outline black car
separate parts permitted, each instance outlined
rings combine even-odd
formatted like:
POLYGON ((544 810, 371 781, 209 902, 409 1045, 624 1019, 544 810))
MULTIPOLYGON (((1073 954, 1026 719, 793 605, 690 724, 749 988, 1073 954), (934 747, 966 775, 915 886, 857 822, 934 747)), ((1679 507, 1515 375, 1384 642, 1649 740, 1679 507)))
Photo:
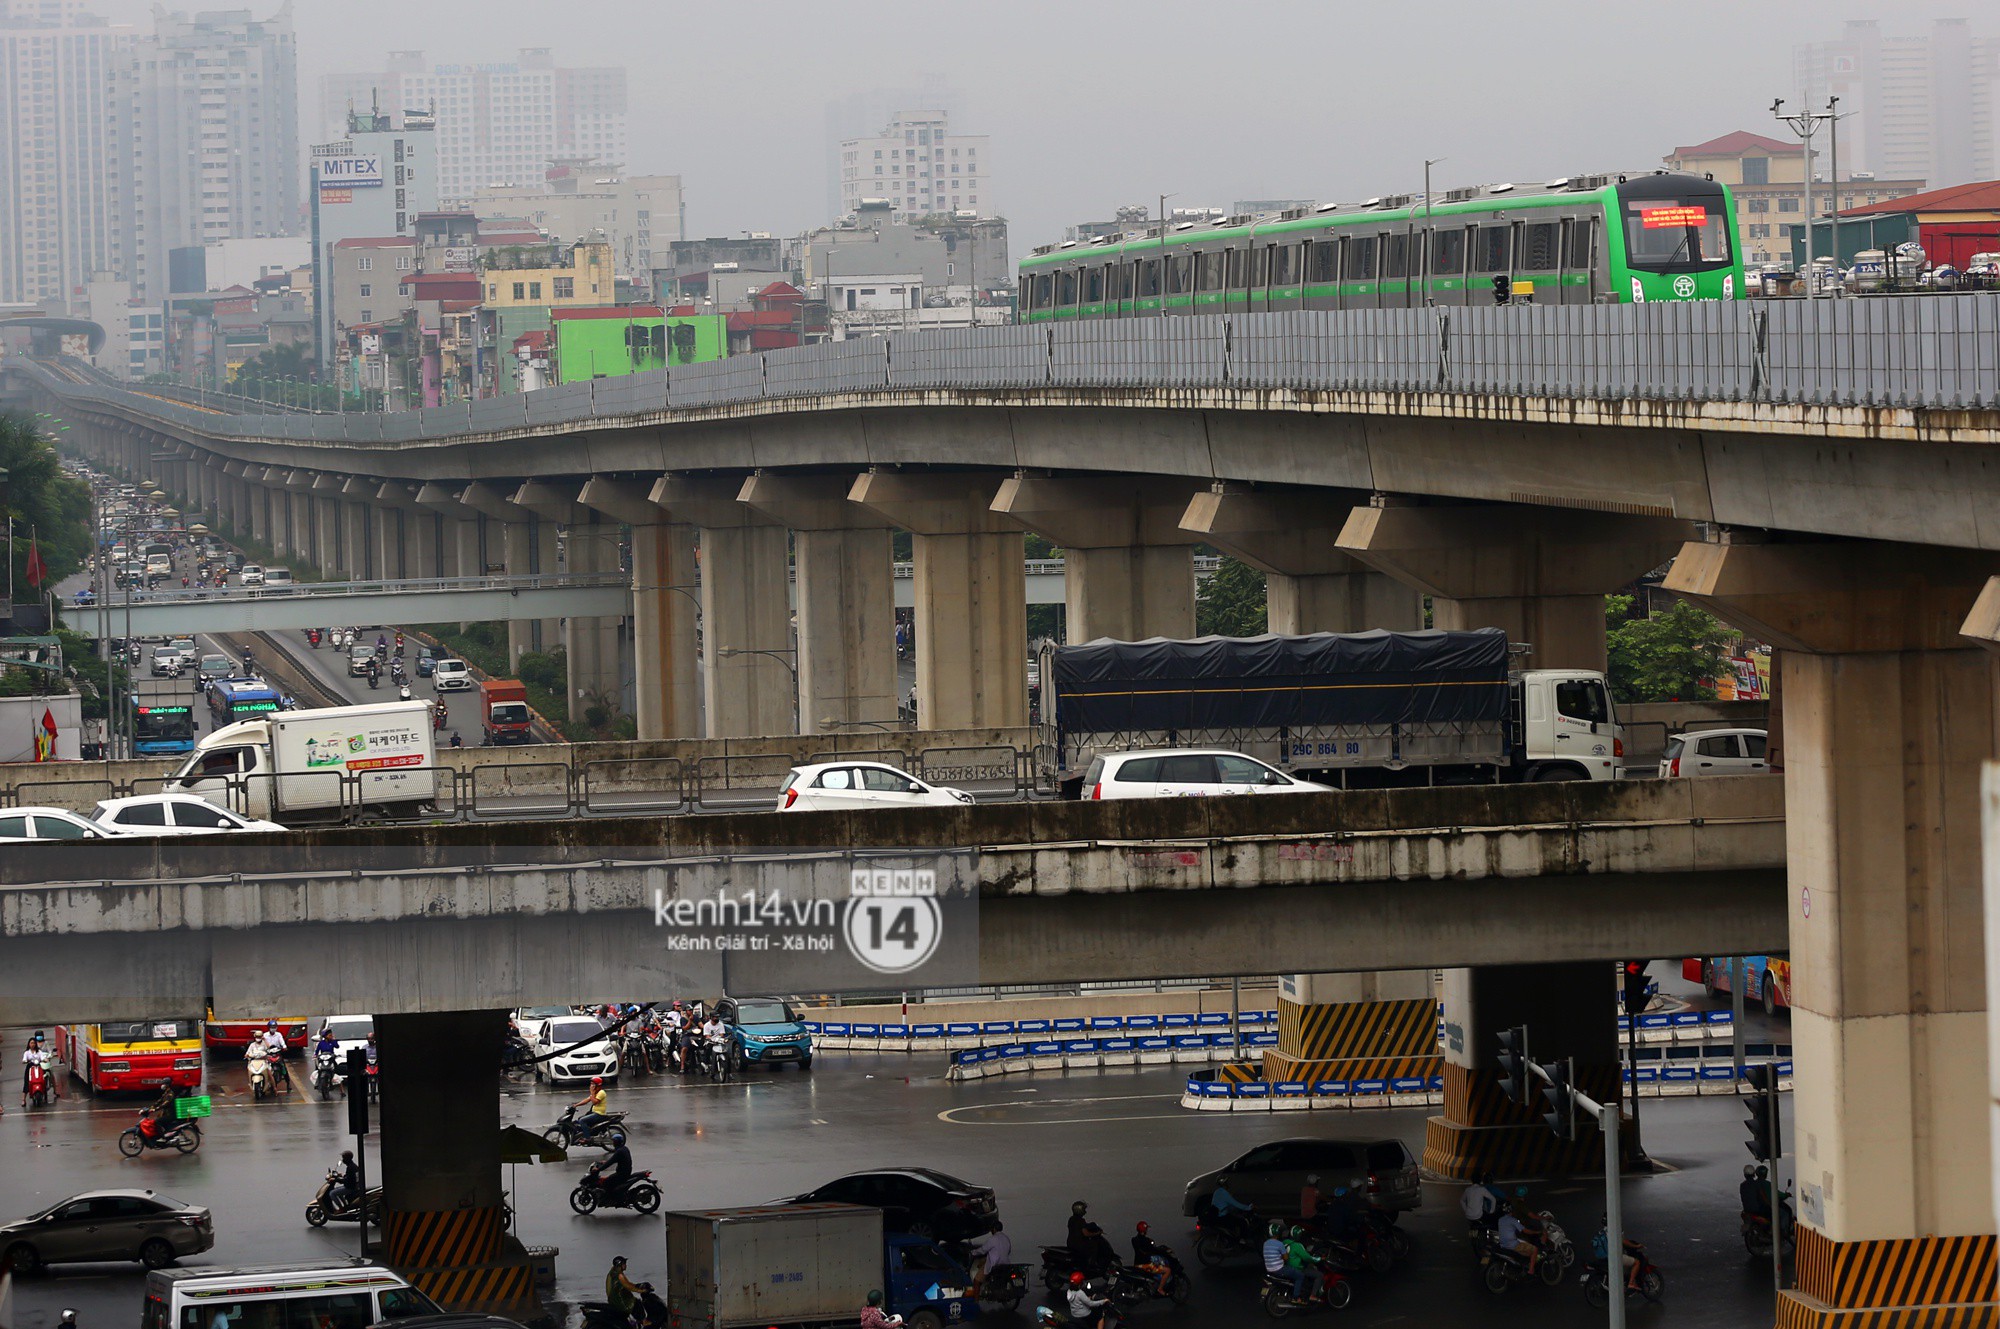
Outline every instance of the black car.
POLYGON ((998 1210, 993 1189, 977 1186, 938 1171, 921 1167, 880 1169, 847 1175, 793 1199, 795 1203, 835 1202, 870 1206, 883 1210, 885 1230, 947 1241, 968 1239, 986 1231, 998 1210))

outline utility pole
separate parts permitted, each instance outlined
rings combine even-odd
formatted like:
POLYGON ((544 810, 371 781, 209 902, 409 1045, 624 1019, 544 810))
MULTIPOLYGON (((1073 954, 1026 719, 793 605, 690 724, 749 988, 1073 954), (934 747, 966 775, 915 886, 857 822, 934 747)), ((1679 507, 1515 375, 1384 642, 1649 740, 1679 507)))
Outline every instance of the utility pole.
MULTIPOLYGON (((1783 112, 1784 98, 1775 99, 1771 109, 1775 117, 1793 131, 1803 144, 1804 222, 1804 270, 1807 281, 1807 297, 1812 298, 1817 295, 1817 284, 1813 270, 1813 163, 1812 140, 1821 124, 1836 119, 1832 111, 1817 113, 1807 111, 1789 115, 1783 112)), ((1837 248, 1832 260, 1836 275, 1839 271, 1837 248)), ((1835 211, 1838 204, 1838 187, 1836 178, 1834 189, 1835 211)))
POLYGON ((1423 302, 1427 305, 1432 303, 1430 284, 1432 265, 1432 200, 1431 167, 1446 160, 1447 159, 1427 159, 1423 162, 1424 176, 1424 215, 1425 221, 1424 234, 1421 244, 1423 252, 1421 271, 1423 302))

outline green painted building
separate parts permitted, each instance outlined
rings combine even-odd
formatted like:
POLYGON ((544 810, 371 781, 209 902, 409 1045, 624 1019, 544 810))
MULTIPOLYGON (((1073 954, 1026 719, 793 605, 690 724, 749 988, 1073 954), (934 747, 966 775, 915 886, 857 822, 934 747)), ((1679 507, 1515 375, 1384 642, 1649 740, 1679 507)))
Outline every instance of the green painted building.
POLYGON ((566 383, 621 376, 665 367, 719 360, 727 355, 727 318, 722 315, 665 315, 657 305, 555 310, 551 316, 555 382, 566 383))

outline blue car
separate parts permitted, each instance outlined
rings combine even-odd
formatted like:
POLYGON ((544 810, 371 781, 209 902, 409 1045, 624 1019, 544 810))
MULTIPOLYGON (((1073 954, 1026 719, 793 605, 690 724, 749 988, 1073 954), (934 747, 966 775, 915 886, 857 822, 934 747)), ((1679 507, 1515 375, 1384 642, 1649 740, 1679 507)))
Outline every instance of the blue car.
POLYGON ((738 1050, 739 1064, 746 1069, 752 1066, 794 1064, 802 1071, 809 1071, 812 1059, 811 1039, 799 1017, 784 1000, 768 997, 723 998, 716 1003, 716 1013, 727 1027, 738 1050))

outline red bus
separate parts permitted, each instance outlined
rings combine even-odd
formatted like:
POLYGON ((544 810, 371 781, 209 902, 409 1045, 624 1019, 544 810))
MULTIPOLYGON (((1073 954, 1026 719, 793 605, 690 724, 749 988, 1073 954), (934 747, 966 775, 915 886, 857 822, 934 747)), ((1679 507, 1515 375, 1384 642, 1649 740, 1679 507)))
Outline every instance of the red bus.
POLYGON ((91 1091, 151 1090, 167 1083, 190 1089, 200 1085, 203 1071, 202 1022, 194 1017, 155 1017, 146 1019, 65 1026, 56 1028, 56 1048, 72 1074, 84 1081, 91 1091))
MULTIPOLYGON (((249 1018, 241 1019, 219 1018, 211 1010, 204 1026, 204 1038, 208 1048, 242 1055, 247 1048, 250 1038, 262 1034, 266 1029, 267 1018, 249 1018)), ((303 1053, 307 1040, 307 1022, 305 1017, 277 1017, 277 1026, 284 1036, 288 1053, 303 1053)))

